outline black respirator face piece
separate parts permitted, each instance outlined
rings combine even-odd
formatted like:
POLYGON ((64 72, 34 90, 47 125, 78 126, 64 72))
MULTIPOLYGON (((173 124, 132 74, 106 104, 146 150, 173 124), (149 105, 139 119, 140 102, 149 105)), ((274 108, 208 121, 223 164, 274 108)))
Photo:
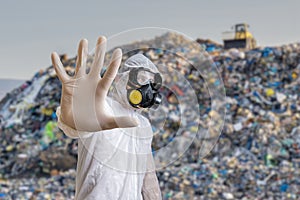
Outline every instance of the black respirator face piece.
POLYGON ((126 89, 127 89, 127 97, 129 104, 135 108, 151 108, 155 109, 158 107, 162 100, 162 96, 161 95, 158 91, 160 88, 162 84, 162 78, 159 73, 156 73, 152 72, 148 69, 142 67, 136 68, 131 69, 129 73, 129 77, 126 89))

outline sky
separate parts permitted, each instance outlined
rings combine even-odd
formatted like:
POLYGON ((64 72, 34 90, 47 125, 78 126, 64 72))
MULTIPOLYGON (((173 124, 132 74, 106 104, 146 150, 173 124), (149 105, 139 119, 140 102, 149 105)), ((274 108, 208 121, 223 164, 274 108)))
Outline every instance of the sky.
POLYGON ((90 1, 64 0, 38 1, 34 0, 18 1, 11 0, 0 2, 0 65, 1 69, 0 78, 29 80, 39 69, 43 69, 51 65, 50 53, 55 51, 61 54, 66 53, 71 57, 75 57, 79 40, 86 37, 89 41, 90 49, 94 48, 95 43, 99 35, 111 36, 130 29, 146 27, 161 27, 176 30, 194 39, 199 38, 209 38, 218 42, 222 42, 222 32, 230 30, 230 27, 237 23, 245 22, 250 24, 250 30, 261 46, 272 46, 291 43, 300 41, 299 9, 300 5, 300 0, 247 0, 191 0, 187 1, 171 0, 129 0, 125 1, 101 0, 90 1))

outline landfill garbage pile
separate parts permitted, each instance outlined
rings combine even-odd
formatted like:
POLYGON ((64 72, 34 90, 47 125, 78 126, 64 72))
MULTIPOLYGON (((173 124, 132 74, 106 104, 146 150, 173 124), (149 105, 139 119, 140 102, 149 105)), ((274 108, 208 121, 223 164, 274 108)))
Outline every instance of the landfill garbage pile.
MULTIPOLYGON (((198 140, 194 141, 184 155, 164 168, 160 168, 157 173, 164 199, 300 199, 300 98, 300 44, 285 45, 278 47, 267 47, 246 51, 234 49, 224 51, 221 46, 204 40, 198 40, 200 45, 193 46, 183 38, 173 33, 168 33, 154 39, 121 46, 125 53, 123 61, 135 53, 142 53, 149 58, 162 70, 176 70, 191 83, 196 92, 199 104, 200 116, 199 122, 188 124, 190 130, 180 133, 176 133, 180 124, 180 111, 176 106, 179 98, 167 90, 162 92, 167 96, 169 115, 162 131, 153 128, 155 133, 152 146, 154 150, 160 149, 171 141, 176 142, 165 155, 154 154, 155 157, 161 156, 178 157, 185 143, 191 141, 197 128, 206 128, 212 114, 210 108, 211 101, 203 79, 193 66, 199 64, 195 59, 203 50, 207 50, 222 76, 226 91, 226 121, 222 134, 213 150, 204 158, 199 158, 202 143, 198 140), (154 44, 174 52, 152 48, 154 44), (182 57, 195 61, 189 64, 182 57), (131 49, 137 49, 127 53, 131 49)), ((73 199, 75 190, 75 173, 77 149, 77 140, 69 139, 57 128, 55 110, 59 104, 61 86, 52 67, 37 72, 33 78, 6 95, 0 103, 1 140, 0 145, 0 199, 73 199)), ((75 59, 61 59, 69 75, 74 75, 75 59)), ((178 94, 185 95, 190 93, 174 86, 178 94)), ((93 57, 88 58, 89 67, 93 57)), ((178 77, 173 76, 175 82, 178 77)), ((153 120, 153 124, 159 123, 153 120)))

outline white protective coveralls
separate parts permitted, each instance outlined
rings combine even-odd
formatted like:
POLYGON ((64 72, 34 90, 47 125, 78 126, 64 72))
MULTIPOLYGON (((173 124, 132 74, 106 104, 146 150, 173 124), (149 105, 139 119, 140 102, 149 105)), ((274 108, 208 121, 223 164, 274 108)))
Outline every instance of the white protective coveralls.
MULTIPOLYGON (((58 125, 66 135, 72 138, 78 138, 78 155, 76 183, 76 189, 75 200, 89 199, 110 200, 124 200, 161 199, 161 194, 155 172, 154 162, 151 150, 151 143, 153 135, 152 129, 148 120, 137 112, 129 108, 129 104, 124 101, 125 87, 124 83, 129 79, 127 75, 127 79, 121 78, 117 85, 123 92, 113 95, 116 101, 109 97, 106 98, 107 107, 114 116, 131 116, 138 120, 140 126, 129 128, 118 128, 109 130, 105 130, 97 132, 90 132, 78 131, 64 124, 61 119, 61 111, 59 106, 57 110, 58 125)), ((125 63, 125 67, 139 67, 141 66, 150 68, 155 65, 148 59, 142 55, 139 54, 128 59, 125 63)))

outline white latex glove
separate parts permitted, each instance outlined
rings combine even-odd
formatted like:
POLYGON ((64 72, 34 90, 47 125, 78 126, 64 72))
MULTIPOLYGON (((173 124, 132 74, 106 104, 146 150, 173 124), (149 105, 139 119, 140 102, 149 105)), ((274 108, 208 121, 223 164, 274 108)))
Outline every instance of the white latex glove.
POLYGON ((108 91, 116 75, 121 62, 122 54, 121 49, 116 49, 113 53, 110 63, 103 78, 100 77, 100 73, 104 62, 106 47, 106 37, 99 37, 96 46, 94 61, 88 74, 86 74, 86 65, 88 50, 88 42, 86 39, 82 39, 79 44, 76 68, 74 77, 70 77, 66 72, 57 53, 53 52, 51 56, 52 62, 58 77, 62 83, 61 110, 61 119, 63 123, 76 130, 82 131, 93 132, 110 129, 119 128, 134 127, 138 125, 136 119, 125 116, 123 117, 114 117, 111 109, 106 103, 105 99, 107 96, 108 91))

